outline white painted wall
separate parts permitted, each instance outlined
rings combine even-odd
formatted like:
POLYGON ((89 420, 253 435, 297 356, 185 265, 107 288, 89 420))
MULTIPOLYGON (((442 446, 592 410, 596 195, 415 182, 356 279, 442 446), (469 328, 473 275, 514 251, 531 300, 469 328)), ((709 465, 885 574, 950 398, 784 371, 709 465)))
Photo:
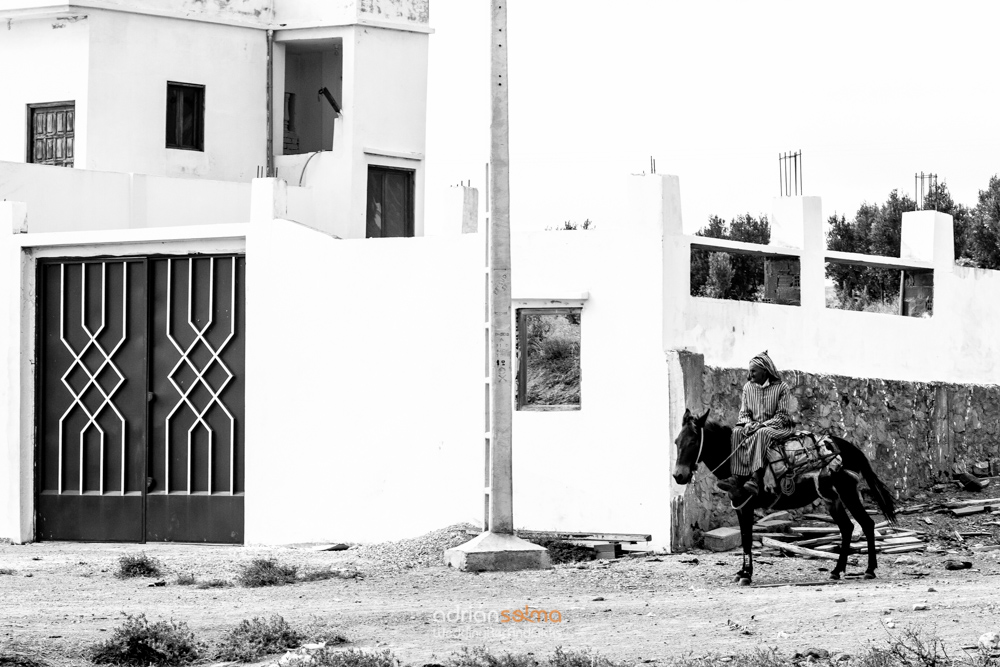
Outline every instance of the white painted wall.
POLYGON ((398 23, 419 28, 425 27, 429 20, 429 0, 326 0, 322 3, 317 3, 312 0, 275 0, 275 22, 295 28, 317 25, 334 25, 353 24, 359 21, 386 22, 398 23))
POLYGON ((541 530, 651 533, 656 547, 669 545, 669 493, 667 368, 661 346, 660 328, 662 323, 661 236, 654 230, 643 233, 620 233, 600 230, 543 232, 512 236, 513 298, 557 297, 589 292, 581 317, 581 410, 552 412, 514 411, 513 419, 514 465, 514 521, 517 528, 541 530))
POLYGON ((470 236, 445 239, 409 239, 337 240, 291 222, 255 223, 247 240, 247 420, 246 539, 248 543, 312 540, 379 540, 411 536, 452 522, 480 518, 483 456, 483 273, 478 239, 470 236))
POLYGON ((49 102, 74 101, 76 110, 75 167, 86 167, 88 142, 84 130, 88 120, 88 101, 87 76, 89 65, 88 41, 91 33, 91 22, 85 17, 80 20, 47 19, 13 19, 3 22, 3 30, 0 34, 0 61, 3 65, 2 90, 0 97, 0 161, 25 162, 27 154, 28 118, 26 105, 49 102))
MULTIPOLYGON (((85 13, 92 10, 105 9, 214 22, 221 22, 261 27, 269 23, 273 18, 273 8, 274 0, 216 0, 209 2, 202 0, 74 0, 70 6, 85 13)), ((0 12, 51 11, 60 9, 50 0, 0 0, 0 12)))
MULTIPOLYGON (((1000 337, 993 335, 1000 325, 1000 311, 985 305, 1000 302, 1000 272, 972 271, 954 266, 950 216, 930 211, 903 214, 903 236, 912 239, 908 246, 912 260, 935 270, 934 316, 929 319, 827 309, 822 294, 824 262, 828 254, 822 235, 822 212, 818 197, 776 199, 773 225, 806 228, 798 233, 804 247, 794 248, 795 234, 783 229, 777 238, 802 260, 802 307, 690 297, 689 257, 691 243, 704 243, 707 239, 682 235, 679 209, 679 189, 670 190, 668 177, 648 177, 653 188, 663 187, 666 199, 678 201, 664 217, 664 349, 688 349, 705 355, 705 364, 724 367, 742 367, 759 351, 768 349, 778 368, 886 379, 972 383, 1000 383, 1000 337)), ((773 242, 771 249, 782 250, 773 242)), ((750 244, 737 244, 752 249, 750 244)))
MULTIPOLYGON (((253 225, 248 240, 247 541, 376 540, 414 535, 455 521, 482 519, 484 448, 484 252, 481 234, 415 239, 337 240, 286 221, 253 225)), ((514 296, 556 297, 590 290, 582 317, 582 410, 570 412, 516 412, 514 420, 514 515, 517 528, 649 532, 663 545, 669 540, 666 432, 666 367, 660 347, 660 245, 658 235, 630 236, 588 231, 515 236, 514 296)))
POLYGON ((90 14, 89 113, 86 129, 89 149, 86 166, 90 169, 249 182, 266 160, 266 35, 262 30, 120 12, 96 11, 90 14), (167 81, 205 85, 205 150, 201 152, 165 148, 167 81))
POLYGON ((243 222, 249 218, 250 184, 200 179, 172 178, 64 168, 41 165, 0 162, 0 198, 28 203, 28 223, 30 232, 86 231, 157 227, 191 226, 243 222))

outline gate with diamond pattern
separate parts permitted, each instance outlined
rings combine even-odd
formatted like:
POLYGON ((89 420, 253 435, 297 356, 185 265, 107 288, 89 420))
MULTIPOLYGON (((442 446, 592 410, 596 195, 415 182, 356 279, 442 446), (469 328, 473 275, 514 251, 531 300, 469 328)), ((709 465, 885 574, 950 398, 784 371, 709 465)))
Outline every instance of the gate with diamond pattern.
POLYGON ((244 477, 245 258, 228 256, 117 258, 39 262, 38 423, 36 537, 43 540, 156 541, 243 543, 244 477))

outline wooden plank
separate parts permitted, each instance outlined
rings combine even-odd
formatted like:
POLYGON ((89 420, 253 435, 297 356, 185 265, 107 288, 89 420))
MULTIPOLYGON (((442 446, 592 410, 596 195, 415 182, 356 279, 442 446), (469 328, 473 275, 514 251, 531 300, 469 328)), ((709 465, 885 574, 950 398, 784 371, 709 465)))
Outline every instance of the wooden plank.
POLYGON ((605 533, 573 532, 517 530, 516 534, 521 537, 528 538, 532 537, 558 539, 568 541, 587 541, 636 543, 642 541, 651 541, 651 535, 647 534, 605 533))
POLYGON ((835 522, 831 516, 824 514, 818 514, 810 513, 802 516, 803 519, 811 520, 820 521, 828 523, 835 524, 835 522))
POLYGON ((986 499, 970 499, 958 501, 951 501, 945 504, 945 507, 952 509, 959 507, 970 505, 993 505, 1000 506, 1000 498, 990 498, 986 499))
POLYGON ((986 511, 986 507, 982 505, 976 505, 974 506, 968 506, 956 508, 951 510, 951 514, 956 517, 962 517, 982 513, 986 511))
POLYGON ((759 520, 759 523, 772 520, 783 519, 788 518, 789 514, 788 510, 783 510, 774 512, 763 517, 759 520))
POLYGON ((837 560, 838 556, 836 555, 802 547, 789 543, 785 543, 769 538, 762 538, 762 545, 776 548, 786 552, 802 556, 832 560, 837 560))
POLYGON ((788 530, 805 535, 814 535, 835 533, 839 534, 840 530, 836 525, 827 527, 805 526, 791 526, 788 530))
POLYGON ((881 552, 885 554, 896 554, 923 550, 927 548, 926 544, 915 545, 909 545, 887 548, 881 552))

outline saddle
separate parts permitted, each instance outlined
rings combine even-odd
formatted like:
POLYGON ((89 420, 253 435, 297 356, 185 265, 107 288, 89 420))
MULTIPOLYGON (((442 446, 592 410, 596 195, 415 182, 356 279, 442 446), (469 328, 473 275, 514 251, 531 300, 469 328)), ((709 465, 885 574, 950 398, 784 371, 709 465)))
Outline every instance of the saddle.
POLYGON ((794 493, 798 483, 807 477, 824 476, 837 472, 841 468, 843 461, 838 448, 829 436, 818 436, 808 431, 797 431, 793 435, 772 443, 765 453, 764 475, 763 479, 765 488, 770 492, 790 495, 794 493))

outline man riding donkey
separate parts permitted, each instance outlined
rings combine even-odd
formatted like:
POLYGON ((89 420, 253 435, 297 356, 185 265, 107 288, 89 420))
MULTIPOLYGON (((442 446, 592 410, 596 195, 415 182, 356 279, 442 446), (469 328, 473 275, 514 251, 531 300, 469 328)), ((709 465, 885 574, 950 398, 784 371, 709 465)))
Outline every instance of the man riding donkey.
POLYGON ((757 495, 763 486, 764 465, 767 449, 772 443, 786 438, 794 434, 794 422, 790 416, 791 396, 789 387, 781 379, 773 362, 766 350, 749 360, 748 379, 742 390, 740 410, 737 425, 732 432, 733 457, 730 463, 733 476, 718 483, 718 488, 728 492, 735 508, 741 506, 751 497, 757 495))

